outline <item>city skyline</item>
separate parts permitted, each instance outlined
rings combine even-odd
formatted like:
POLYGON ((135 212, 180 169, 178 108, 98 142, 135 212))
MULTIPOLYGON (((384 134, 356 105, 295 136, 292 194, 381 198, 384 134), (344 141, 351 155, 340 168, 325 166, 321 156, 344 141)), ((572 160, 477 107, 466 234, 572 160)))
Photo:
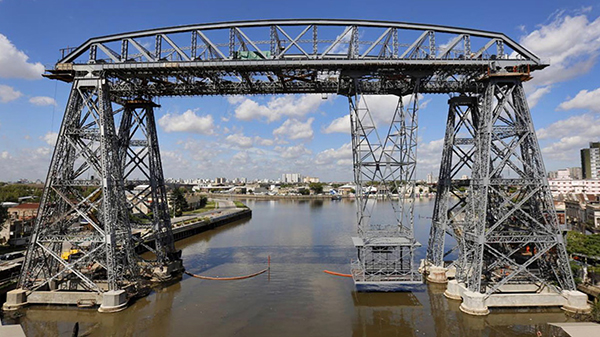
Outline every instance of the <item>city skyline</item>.
MULTIPOLYGON (((342 96, 288 95, 284 96, 252 96, 163 98, 158 101, 157 120, 165 177, 186 178, 223 176, 276 179, 286 172, 298 172, 327 181, 352 181, 352 167, 347 100, 342 96)), ((111 2, 100 5, 72 6, 62 3, 55 4, 37 3, 34 11, 29 1, 5 1, 0 1, 0 145, 0 181, 21 179, 44 180, 70 87, 65 83, 41 79, 44 67, 52 67, 58 56, 60 48, 79 45, 91 37, 136 30, 193 23, 281 17, 279 9, 265 4, 227 3, 200 11, 189 10, 198 4, 189 4, 186 10, 165 11, 164 5, 154 3, 136 7, 140 17, 127 17, 107 12, 111 2), (69 14, 63 23, 47 19, 65 13, 69 14), (166 13, 155 20, 140 19, 161 11, 166 13), (222 6, 237 6, 248 11, 224 11, 222 6), (110 15, 116 15, 116 19, 107 26, 104 19, 110 15), (44 22, 49 23, 44 31, 34 30, 44 22)), ((600 139, 600 129, 589 126, 598 123, 600 89, 594 81, 600 71, 596 64, 600 48, 600 8, 590 7, 591 2, 574 2, 566 7, 559 1, 534 6, 515 2, 514 7, 523 8, 507 17, 490 15, 488 6, 476 3, 465 4, 472 14, 468 22, 458 15, 460 8, 452 4, 436 3, 439 14, 403 8, 401 4, 390 4, 387 13, 353 6, 338 7, 309 1, 293 14, 298 17, 315 17, 311 6, 328 6, 323 10, 335 8, 335 16, 440 24, 503 32, 551 64, 549 68, 533 73, 534 79, 526 83, 528 99, 548 171, 579 164, 579 150, 600 139), (567 44, 557 45, 556 41, 564 39, 565 34, 572 36, 567 44)), ((424 179, 428 173, 438 174, 447 109, 447 95, 425 95, 421 99, 417 178, 424 179)), ((387 96, 367 97, 370 107, 381 114, 391 110, 396 99, 387 96)), ((125 9, 133 9, 135 4, 119 4, 125 9)))

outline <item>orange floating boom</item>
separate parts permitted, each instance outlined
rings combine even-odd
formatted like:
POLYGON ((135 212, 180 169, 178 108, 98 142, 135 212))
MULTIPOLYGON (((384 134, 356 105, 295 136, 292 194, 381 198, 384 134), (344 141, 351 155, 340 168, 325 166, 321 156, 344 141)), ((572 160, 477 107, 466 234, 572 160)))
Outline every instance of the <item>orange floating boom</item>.
POLYGON ((185 271, 184 273, 190 276, 201 279, 208 280, 217 280, 221 281, 230 280, 238 280, 251 278, 257 276, 266 272, 270 270, 270 256, 269 254, 268 261, 268 266, 267 268, 255 273, 249 275, 230 277, 214 277, 198 275, 185 271))
POLYGON ((346 277, 352 277, 352 275, 350 274, 346 274, 334 272, 332 271, 325 270, 322 272, 326 272, 325 273, 337 276, 346 277))

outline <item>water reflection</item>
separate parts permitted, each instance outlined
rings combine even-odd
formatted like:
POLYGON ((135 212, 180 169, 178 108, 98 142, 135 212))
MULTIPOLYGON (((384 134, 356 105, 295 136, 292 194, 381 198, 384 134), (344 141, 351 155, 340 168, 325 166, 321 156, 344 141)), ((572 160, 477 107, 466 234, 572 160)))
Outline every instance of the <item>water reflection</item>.
POLYGON ((413 293, 360 293, 353 290, 352 294, 355 310, 355 317, 353 325, 353 336, 416 336, 418 332, 418 328, 414 325, 422 314, 422 305, 413 293))

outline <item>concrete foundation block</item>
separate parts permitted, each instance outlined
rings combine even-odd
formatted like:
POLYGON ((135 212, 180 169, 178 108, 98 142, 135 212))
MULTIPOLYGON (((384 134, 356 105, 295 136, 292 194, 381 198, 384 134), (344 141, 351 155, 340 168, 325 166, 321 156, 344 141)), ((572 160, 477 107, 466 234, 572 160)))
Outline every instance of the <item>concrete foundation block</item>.
POLYGON ((428 269, 429 272, 427 277, 427 281, 433 283, 447 283, 448 281, 446 274, 447 270, 448 269, 441 267, 433 266, 428 269))
POLYGON ((98 311, 104 313, 115 312, 120 311, 126 308, 127 304, 127 298, 125 290, 112 290, 104 293, 103 296, 102 303, 98 311))
POLYGON ((489 310, 486 304, 485 297, 483 294, 475 292, 469 291, 468 290, 463 293, 463 301, 460 306, 460 310, 467 314, 479 316, 487 315, 489 314, 489 310))
POLYGON ((9 311, 16 310, 21 307, 27 304, 27 292, 23 289, 15 289, 8 292, 6 301, 3 305, 3 310, 9 311))
POLYGON ((447 282, 447 288, 445 292, 444 291, 444 296, 449 299, 456 300, 460 300, 462 299, 460 291, 460 287, 457 280, 451 280, 447 282))
POLYGON ((573 290, 565 290, 561 292, 561 295, 565 297, 567 302, 566 304, 562 306, 562 309, 568 312, 579 313, 587 313, 591 312, 591 306, 587 302, 587 295, 579 291, 573 290))

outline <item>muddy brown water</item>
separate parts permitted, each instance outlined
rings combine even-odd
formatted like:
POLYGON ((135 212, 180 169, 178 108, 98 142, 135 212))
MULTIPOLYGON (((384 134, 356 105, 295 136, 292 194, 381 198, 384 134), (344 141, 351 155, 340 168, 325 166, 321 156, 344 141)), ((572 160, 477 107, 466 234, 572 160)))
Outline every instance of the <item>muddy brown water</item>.
MULTIPOLYGON (((266 267, 267 257, 271 255, 271 271, 251 279, 232 281, 210 281, 184 276, 181 282, 159 289, 132 304, 127 310, 112 314, 102 314, 93 309, 80 309, 56 306, 32 306, 21 310, 18 317, 4 317, 4 323, 20 323, 28 336, 71 336, 74 324, 79 321, 79 336, 534 336, 538 330, 547 335, 547 322, 563 322, 571 320, 559 309, 494 310, 486 317, 473 317, 458 311, 459 302, 448 300, 442 295, 446 285, 428 285, 423 292, 405 293, 357 293, 354 289, 352 279, 323 274, 324 269, 345 273, 349 273, 349 261, 356 256, 350 238, 355 234, 355 203, 347 200, 339 201, 317 200, 295 201, 286 200, 270 201, 244 200, 253 210, 253 217, 178 242, 177 247, 182 249, 185 267, 192 273, 210 276, 232 276, 250 274, 266 267)), ((434 199, 422 199, 415 204, 415 236, 424 245, 417 252, 417 261, 425 255, 434 199)), ((389 219, 391 215, 386 204, 380 201, 375 206, 379 220, 389 219)))

